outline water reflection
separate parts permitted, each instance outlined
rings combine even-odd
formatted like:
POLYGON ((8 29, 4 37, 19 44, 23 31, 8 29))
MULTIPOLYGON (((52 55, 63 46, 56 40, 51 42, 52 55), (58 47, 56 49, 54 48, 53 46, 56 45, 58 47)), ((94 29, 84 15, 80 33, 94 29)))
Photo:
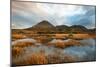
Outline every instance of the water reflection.
MULTIPOLYGON (((19 55, 19 59, 17 58, 18 59, 14 59, 12 60, 19 62, 17 61, 21 61, 30 58, 28 57, 32 55, 32 53, 41 53, 45 54, 45 55, 47 58, 49 62, 50 63, 54 62, 53 61, 49 59, 52 59, 52 56, 57 56, 55 57, 59 59, 56 59, 58 61, 59 60, 59 62, 69 62, 69 60, 68 58, 72 58, 70 60, 79 61, 94 61, 96 58, 96 46, 95 39, 90 39, 76 40, 80 42, 80 46, 76 46, 76 45, 64 48, 63 49, 52 46, 48 46, 42 43, 36 43, 38 42, 34 39, 20 39, 22 40, 17 40, 13 42, 13 45, 20 42, 28 42, 26 41, 30 42, 28 41, 33 42, 34 42, 36 46, 32 47, 31 46, 27 47, 24 48, 24 51, 22 55, 20 56, 22 57, 21 59, 19 55), (67 56, 67 59, 68 60, 63 59, 67 56)), ((49 42, 54 43, 55 43, 59 41, 60 42, 68 42, 72 40, 72 39, 63 40, 57 39, 53 39, 53 40, 49 42)))

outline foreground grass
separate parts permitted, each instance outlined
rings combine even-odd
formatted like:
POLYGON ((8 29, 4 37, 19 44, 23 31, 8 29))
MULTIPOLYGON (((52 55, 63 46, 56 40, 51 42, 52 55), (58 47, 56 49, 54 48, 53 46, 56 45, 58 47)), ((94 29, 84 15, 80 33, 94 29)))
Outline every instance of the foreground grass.
MULTIPOLYGON (((49 37, 47 36, 38 36, 35 38, 36 37, 31 37, 37 40, 37 43, 42 43, 41 46, 37 46, 35 42, 30 42, 26 41, 28 42, 23 41, 25 42, 20 42, 16 43, 13 45, 12 46, 12 64, 15 65, 30 65, 35 64, 33 65, 38 64, 48 64, 59 63, 72 62, 76 62, 78 58, 74 57, 71 56, 66 54, 66 55, 62 53, 62 49, 67 48, 65 47, 76 46, 81 46, 81 44, 77 39, 91 38, 95 38, 94 34, 93 36, 92 34, 91 36, 87 34, 81 35, 83 34, 76 34, 78 35, 73 35, 73 38, 67 41, 61 41, 51 42, 52 40, 49 35, 49 37), (46 46, 45 48, 43 47, 42 49, 42 46, 46 46), (49 48, 51 47, 53 46, 53 48, 49 48)), ((56 37, 58 39, 62 40, 63 37, 67 37, 67 35, 65 34, 62 35, 56 34, 55 38, 56 37)), ((22 35, 17 35, 19 36, 14 36, 15 39, 13 40, 19 39, 17 40, 22 39, 23 39, 24 36, 22 35)))

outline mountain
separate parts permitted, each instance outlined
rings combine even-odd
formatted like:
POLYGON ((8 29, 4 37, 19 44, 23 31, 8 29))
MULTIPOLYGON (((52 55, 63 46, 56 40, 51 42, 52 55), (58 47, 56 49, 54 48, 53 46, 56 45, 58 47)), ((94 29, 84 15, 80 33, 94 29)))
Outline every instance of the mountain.
POLYGON ((69 28, 79 29, 79 28, 83 30, 84 30, 88 29, 84 27, 85 26, 79 25, 73 25, 69 28))
POLYGON ((70 28, 69 27, 65 25, 60 25, 55 27, 57 28, 55 29, 62 30, 70 28))
POLYGON ((70 26, 62 25, 58 25, 60 26, 56 26, 57 30, 67 33, 73 32, 74 33, 84 33, 88 32, 88 29, 81 25, 74 25, 70 26))
POLYGON ((50 33, 95 33, 96 29, 88 29, 85 27, 81 25, 75 25, 69 26, 63 25, 55 26, 53 25, 49 22, 45 20, 42 21, 33 26, 29 28, 23 29, 17 29, 15 30, 13 29, 14 32, 23 33, 47 33, 45 34, 50 33))
POLYGON ((36 32, 55 32, 56 30, 55 26, 54 26, 49 22, 45 20, 42 21, 35 25, 31 27, 26 29, 27 30, 31 30, 32 32, 32 30, 36 32))
POLYGON ((54 26, 49 22, 45 20, 42 21, 33 27, 38 28, 54 28, 54 26))
POLYGON ((70 30, 68 26, 64 25, 60 25, 56 26, 56 28, 59 33, 67 33, 69 32, 66 32, 70 30))
POLYGON ((74 25, 70 26, 70 28, 71 32, 82 33, 87 33, 88 31, 89 30, 85 27, 81 25, 74 25))

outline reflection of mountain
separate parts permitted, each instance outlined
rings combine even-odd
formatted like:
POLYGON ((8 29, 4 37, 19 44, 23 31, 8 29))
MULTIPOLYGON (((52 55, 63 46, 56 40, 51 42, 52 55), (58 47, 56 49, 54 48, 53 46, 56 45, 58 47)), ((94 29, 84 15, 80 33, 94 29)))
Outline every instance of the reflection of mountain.
MULTIPOLYGON (((43 20, 45 21, 42 21, 39 23, 29 28, 25 29, 20 29, 20 31, 18 28, 18 30, 16 29, 17 32, 19 30, 20 33, 21 31, 22 33, 26 31, 28 31, 38 33, 71 33, 69 32, 76 33, 95 33, 96 30, 94 29, 88 29, 81 25, 73 25, 69 27, 70 26, 63 25, 55 26, 48 22, 49 21, 43 20)), ((15 29, 14 28, 14 30, 15 30, 15 29)))

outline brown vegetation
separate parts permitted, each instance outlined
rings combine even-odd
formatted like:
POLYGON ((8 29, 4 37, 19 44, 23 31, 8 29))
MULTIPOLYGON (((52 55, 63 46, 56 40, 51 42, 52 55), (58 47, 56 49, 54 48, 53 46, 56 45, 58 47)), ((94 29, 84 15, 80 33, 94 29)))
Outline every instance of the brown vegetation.
POLYGON ((12 57, 17 57, 21 54, 23 54, 21 53, 25 51, 23 49, 26 47, 31 47, 29 46, 34 47, 35 46, 34 43, 30 42, 19 42, 17 43, 12 45, 12 57))
MULTIPOLYGON (((45 55, 44 51, 41 52, 41 51, 37 53, 33 53, 30 56, 26 56, 26 58, 23 58, 24 54, 22 55, 20 54, 20 57, 22 57, 22 58, 20 58, 20 60, 19 61, 16 61, 12 63, 16 65, 32 65, 32 64, 52 64, 53 63, 75 62, 77 60, 73 57, 68 55, 65 55, 63 53, 59 52, 58 50, 57 53, 53 54, 51 53, 51 54, 45 55), (23 59, 22 58, 23 58, 23 59)), ((17 58, 19 55, 17 55, 17 58)), ((13 58, 14 61, 14 58, 13 58)), ((18 60, 18 59, 15 59, 18 60)))
POLYGON ((59 48, 63 48, 71 46, 80 46, 80 42, 76 40, 71 40, 73 39, 70 40, 66 42, 67 41, 63 42, 65 41, 60 41, 53 43, 50 42, 46 44, 49 46, 54 46, 59 48))
POLYGON ((76 62, 77 60, 77 58, 75 57, 69 56, 65 56, 64 58, 64 62, 73 63, 71 62, 76 62))
POLYGON ((22 34, 13 34, 12 37, 13 42, 14 40, 26 38, 26 36, 22 34))
POLYGON ((11 46, 14 47, 21 47, 22 48, 30 46, 34 46, 34 43, 32 42, 19 42, 11 46))
POLYGON ((33 53, 33 54, 24 60, 19 61, 19 62, 14 63, 12 64, 19 65, 26 65, 39 64, 47 64, 48 63, 48 59, 47 61, 46 57, 44 53, 33 53))
POLYGON ((23 49, 24 48, 17 47, 13 47, 12 50, 12 57, 16 57, 20 55, 22 53, 23 49))
POLYGON ((52 39, 49 37, 43 36, 39 36, 35 38, 38 43, 42 43, 43 44, 48 42, 52 39))
MULTIPOLYGON (((61 54, 58 50, 58 54, 56 51, 55 54, 51 54, 47 55, 46 56, 45 51, 42 50, 38 53, 32 52, 34 53, 32 53, 28 56, 27 57, 25 53, 25 56, 27 58, 22 59, 21 58, 23 58, 24 52, 25 52, 24 49, 25 48, 29 47, 33 47, 33 50, 35 46, 36 46, 34 42, 18 42, 19 43, 15 43, 13 46, 12 44, 12 55, 13 59, 11 60, 14 60, 13 64, 18 65, 25 65, 40 64, 45 64, 58 63, 71 62, 75 62, 76 60, 77 59, 73 57, 68 55, 65 55, 61 54), (20 61, 18 60, 17 62, 17 58, 19 58, 20 57, 20 61)), ((91 34, 93 35, 85 34, 73 34, 73 38, 72 36, 71 39, 67 41, 64 41, 61 39, 65 37, 68 38, 68 34, 55 34, 55 37, 53 33, 53 36, 52 34, 48 36, 41 36, 32 34, 31 38, 32 38, 36 39, 38 43, 42 43, 44 46, 44 43, 48 45, 49 46, 55 46, 57 48, 65 48, 71 46, 79 46, 81 45, 79 41, 75 39, 82 39, 91 38, 95 38, 95 35, 91 34), (52 37, 57 38, 62 40, 63 41, 53 42, 55 43, 50 42, 52 39, 52 37)), ((18 34, 12 36, 13 40, 26 38, 22 35, 16 35, 18 34)))
POLYGON ((64 43, 67 47, 70 46, 80 46, 80 42, 76 40, 69 40, 69 41, 64 43))

